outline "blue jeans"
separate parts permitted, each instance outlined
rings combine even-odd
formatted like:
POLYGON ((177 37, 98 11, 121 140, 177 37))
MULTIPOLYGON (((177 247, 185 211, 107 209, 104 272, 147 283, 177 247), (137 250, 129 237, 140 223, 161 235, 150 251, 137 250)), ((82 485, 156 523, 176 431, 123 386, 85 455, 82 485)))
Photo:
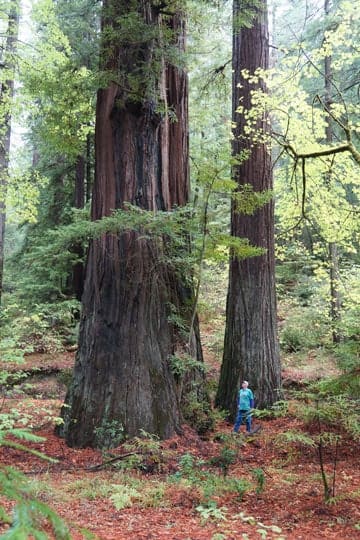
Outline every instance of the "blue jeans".
POLYGON ((238 432, 240 427, 243 422, 244 418, 245 419, 246 425, 246 430, 247 432, 251 432, 251 426, 252 418, 250 410, 238 410, 233 432, 238 432))

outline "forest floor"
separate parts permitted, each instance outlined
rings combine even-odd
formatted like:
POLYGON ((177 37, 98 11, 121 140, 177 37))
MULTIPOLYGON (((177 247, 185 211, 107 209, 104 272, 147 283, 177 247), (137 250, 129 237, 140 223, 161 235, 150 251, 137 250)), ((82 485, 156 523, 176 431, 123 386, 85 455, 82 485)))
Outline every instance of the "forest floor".
MULTIPOLYGON (((342 538, 352 540, 360 537, 360 454, 358 444, 344 438, 338 448, 336 467, 335 496, 331 503, 324 503, 317 449, 292 445, 281 440, 281 434, 291 429, 308 434, 306 426, 292 414, 272 419, 255 419, 254 424, 261 428, 255 435, 246 438, 243 432, 236 436, 231 433, 233 427, 222 420, 218 421, 215 431, 202 438, 186 426, 183 434, 166 441, 133 441, 105 453, 92 449, 71 449, 53 432, 66 389, 65 383, 74 360, 74 353, 28 355, 25 365, 11 367, 15 374, 20 369, 28 375, 2 396, 0 415, 18 409, 25 424, 45 439, 41 442, 25 444, 56 459, 56 463, 49 463, 33 455, 5 446, 0 446, 0 461, 2 465, 15 467, 24 472, 29 481, 32 495, 55 510, 68 524, 73 540, 89 538, 84 529, 94 534, 93 538, 108 540, 154 539, 159 540, 217 540, 298 539, 309 540, 342 538), (226 469, 226 457, 231 457, 226 469)), ((330 361, 324 364, 314 351, 301 360, 289 360, 284 367, 284 379, 287 387, 301 385, 304 381, 325 376, 335 370, 330 361)), ((334 456, 330 451, 326 456, 325 469, 332 483, 334 456)), ((205 348, 211 373, 218 369, 213 353, 205 348)), ((9 511, 14 503, 0 496, 0 503, 9 511)), ((0 524, 0 535, 7 527, 0 524)), ((49 538, 55 537, 48 531, 49 538)))

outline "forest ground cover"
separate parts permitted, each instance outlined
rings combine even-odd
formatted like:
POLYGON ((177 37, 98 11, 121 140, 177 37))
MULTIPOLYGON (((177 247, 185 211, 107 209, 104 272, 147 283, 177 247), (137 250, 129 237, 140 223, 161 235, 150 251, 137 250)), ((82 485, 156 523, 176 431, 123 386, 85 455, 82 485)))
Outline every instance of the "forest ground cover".
MULTIPOLYGON (((219 418, 214 431, 202 437, 186 426, 183 434, 163 442, 146 439, 129 442, 107 452, 90 449, 71 449, 53 432, 66 389, 66 379, 74 359, 74 351, 61 354, 41 354, 28 356, 24 365, 13 365, 12 369, 25 371, 30 375, 4 396, 1 406, 3 414, 16 408, 34 432, 44 438, 43 442, 26 444, 58 460, 54 465, 13 448, 0 447, 1 464, 15 467, 24 472, 30 483, 32 495, 54 508, 70 527, 71 539, 87 538, 84 528, 103 540, 120 539, 229 540, 267 538, 282 539, 360 538, 360 457, 357 443, 344 438, 338 449, 335 498, 331 504, 325 504, 316 449, 278 442, 278 435, 290 430, 307 431, 301 421, 290 414, 272 419, 256 419, 256 425, 262 429, 253 437, 233 436, 231 425, 219 418)), ((286 382, 298 386, 311 379, 322 377, 335 369, 329 359, 325 360, 312 351, 300 363, 291 358, 283 365, 286 382)), ((213 351, 205 346, 205 355, 211 374, 215 376, 218 368, 213 351)), ((330 451, 326 456, 325 469, 331 477, 333 466, 333 456, 330 451)), ((204 339, 213 345, 214 339, 210 329, 205 328, 204 339)), ((8 509, 13 503, 1 501, 8 509)))

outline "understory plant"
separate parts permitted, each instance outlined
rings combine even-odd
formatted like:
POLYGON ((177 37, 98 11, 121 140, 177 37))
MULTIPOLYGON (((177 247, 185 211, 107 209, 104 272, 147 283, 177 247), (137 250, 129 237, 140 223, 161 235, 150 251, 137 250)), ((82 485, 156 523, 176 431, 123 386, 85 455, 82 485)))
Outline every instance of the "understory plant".
MULTIPOLYGON (((7 500, 13 502, 14 506, 11 515, 4 505, 0 503, 0 520, 9 527, 0 538, 7 540, 20 540, 30 538, 42 539, 47 538, 43 530, 50 530, 58 540, 71 540, 70 532, 68 527, 55 511, 41 501, 33 494, 31 484, 25 475, 13 467, 0 466, 0 483, 2 496, 7 500)), ((10 427, 8 429, 0 428, 0 446, 5 446, 26 452, 51 462, 57 461, 47 456, 16 441, 18 439, 33 442, 43 441, 43 438, 37 437, 27 430, 10 427)))
POLYGON ((213 497, 218 496, 222 493, 234 493, 237 500, 241 501, 246 492, 253 488, 250 482, 244 478, 236 478, 229 475, 229 466, 236 461, 237 453, 237 449, 229 446, 224 446, 218 455, 207 461, 198 459, 188 452, 180 458, 178 471, 172 477, 173 481, 184 484, 197 489, 201 495, 201 507, 213 510, 215 501, 213 497), (213 466, 220 468, 221 474, 214 472, 213 466))
POLYGON ((79 310, 79 303, 74 299, 53 304, 40 304, 32 303, 31 307, 26 305, 14 302, 0 309, 0 359, 4 362, 23 362, 26 354, 37 353, 48 353, 63 352, 66 347, 74 345, 77 339, 77 318, 79 310))
POLYGON ((29 486, 28 479, 21 473, 15 469, 10 467, 0 467, 0 482, 3 494, 7 499, 16 502, 11 516, 5 509, 4 506, 0 505, 0 517, 3 522, 10 526, 2 536, 3 540, 19 540, 29 538, 47 538, 44 532, 44 525, 47 525, 45 530, 48 530, 48 525, 57 539, 62 540, 71 540, 70 532, 65 522, 59 517, 57 513, 44 503, 32 496, 29 486))
POLYGON ((345 395, 336 395, 324 392, 323 383, 313 384, 307 391, 297 393, 298 402, 295 406, 295 415, 303 421, 306 431, 289 430, 277 436, 277 442, 281 447, 284 443, 288 446, 302 449, 307 448, 315 451, 323 488, 324 501, 328 503, 335 500, 336 492, 336 482, 337 466, 342 446, 346 438, 360 438, 360 401, 345 395))

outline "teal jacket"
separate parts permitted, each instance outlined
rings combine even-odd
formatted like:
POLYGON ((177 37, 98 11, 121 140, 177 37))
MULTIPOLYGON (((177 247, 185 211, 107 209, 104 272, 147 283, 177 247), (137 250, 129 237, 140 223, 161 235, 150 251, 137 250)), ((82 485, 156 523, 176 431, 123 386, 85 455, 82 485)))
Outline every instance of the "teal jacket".
POLYGON ((242 388, 239 390, 238 399, 238 409, 246 411, 254 407, 254 397, 253 393, 249 388, 243 389, 242 388))

